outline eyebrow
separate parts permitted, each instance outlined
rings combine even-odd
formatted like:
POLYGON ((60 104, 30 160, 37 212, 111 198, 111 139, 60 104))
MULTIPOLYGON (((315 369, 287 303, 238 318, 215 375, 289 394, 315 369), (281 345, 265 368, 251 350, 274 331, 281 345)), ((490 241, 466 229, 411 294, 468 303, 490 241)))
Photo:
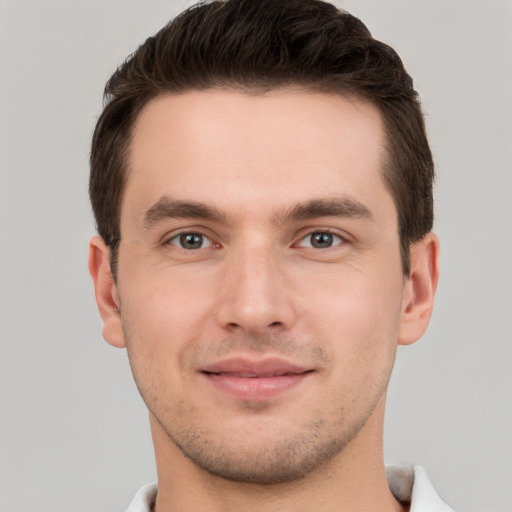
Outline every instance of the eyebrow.
POLYGON ((292 208, 282 213, 276 214, 276 219, 277 223, 282 224, 293 221, 299 221, 308 220, 321 217, 334 217, 361 218, 371 220, 373 216, 370 210, 365 205, 351 197, 345 196, 323 199, 313 199, 296 205, 292 208))
MULTIPOLYGON (((275 222, 280 225, 292 222, 307 220, 322 217, 339 217, 372 219, 373 215, 367 207, 353 198, 345 196, 323 199, 313 199, 305 202, 299 203, 290 209, 277 213, 274 217, 275 222)), ((167 196, 163 196, 145 212, 143 219, 143 228, 149 229, 168 219, 176 218, 187 219, 198 219, 226 223, 227 215, 217 208, 193 201, 175 200, 167 196)))
POLYGON ((145 212, 143 219, 143 225, 145 229, 149 229, 168 219, 176 218, 198 219, 221 222, 226 222, 226 215, 216 208, 192 201, 174 200, 164 195, 152 206, 145 212))

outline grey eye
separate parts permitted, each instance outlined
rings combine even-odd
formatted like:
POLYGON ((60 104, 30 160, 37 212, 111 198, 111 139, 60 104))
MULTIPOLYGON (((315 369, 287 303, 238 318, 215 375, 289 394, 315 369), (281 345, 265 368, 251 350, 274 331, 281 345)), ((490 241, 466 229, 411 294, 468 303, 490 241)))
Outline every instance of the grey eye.
POLYGON ((311 245, 316 248, 324 248, 331 247, 333 243, 333 235, 329 233, 315 233, 311 235, 311 245))
POLYGON ((207 237, 199 233, 189 232, 191 233, 182 233, 172 238, 169 242, 171 244, 187 250, 192 250, 199 249, 212 246, 211 240, 207 237))
POLYGON ((299 245, 303 247, 310 247, 318 249, 325 249, 343 243, 343 239, 339 236, 333 233, 327 232, 315 232, 311 233, 302 239, 299 245))

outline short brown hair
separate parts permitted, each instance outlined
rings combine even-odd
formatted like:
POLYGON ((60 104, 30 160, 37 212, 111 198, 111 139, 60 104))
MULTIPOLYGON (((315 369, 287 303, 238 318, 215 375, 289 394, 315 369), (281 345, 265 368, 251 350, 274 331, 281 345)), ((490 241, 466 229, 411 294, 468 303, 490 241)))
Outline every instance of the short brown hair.
POLYGON ((410 272, 410 244, 419 240, 433 228, 433 202, 432 191, 434 168, 418 96, 400 58, 392 48, 375 39, 360 20, 326 2, 314 0, 220 0, 199 4, 186 10, 147 40, 121 65, 105 85, 104 108, 94 131, 90 160, 91 170, 89 191, 98 231, 110 248, 112 271, 116 275, 117 252, 120 240, 120 209, 126 177, 127 159, 132 127, 139 113, 149 100, 163 94, 228 86, 257 93, 291 85, 298 85, 312 91, 346 95, 354 94, 367 99, 378 107, 384 122, 387 139, 387 163, 383 171, 386 184, 392 195, 397 209, 403 272, 407 276, 410 272))

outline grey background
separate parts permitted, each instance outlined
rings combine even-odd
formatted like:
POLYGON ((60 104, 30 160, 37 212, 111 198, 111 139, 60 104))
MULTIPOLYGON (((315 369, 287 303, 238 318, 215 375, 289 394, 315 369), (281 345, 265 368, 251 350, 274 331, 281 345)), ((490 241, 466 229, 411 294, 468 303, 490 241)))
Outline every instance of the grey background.
MULTIPOLYGON (((0 512, 122 511, 137 488, 156 477, 146 411, 131 379, 125 352, 108 346, 101 338, 99 320, 86 267, 87 243, 94 230, 87 198, 88 147, 106 79, 127 54, 190 1, 0 0, 0 337, 0 512)), ((442 241, 442 275, 434 317, 427 335, 414 346, 400 348, 391 385, 385 436, 385 453, 387 462, 413 462, 425 466, 440 494, 457 509, 468 512, 512 511, 512 151, 511 117, 512 113, 512 3, 498 0, 389 1, 348 1, 338 3, 362 18, 376 36, 392 45, 401 54, 422 96, 438 170, 436 230, 442 241)))

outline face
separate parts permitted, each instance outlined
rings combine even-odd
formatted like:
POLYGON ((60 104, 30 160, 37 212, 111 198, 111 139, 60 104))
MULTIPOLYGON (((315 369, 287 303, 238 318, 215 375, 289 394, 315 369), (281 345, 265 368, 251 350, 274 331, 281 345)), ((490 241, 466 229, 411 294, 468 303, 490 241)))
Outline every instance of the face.
POLYGON ((168 440, 200 468, 232 480, 263 483, 294 480, 336 458, 365 428, 384 395, 394 359, 402 319, 405 281, 401 268, 396 208, 380 174, 384 164, 384 133, 378 110, 359 99, 287 89, 256 95, 224 90, 195 91, 153 99, 142 111, 134 128, 129 159, 129 174, 122 204, 118 278, 112 293, 121 310, 119 322, 105 336, 126 345, 136 382, 154 420, 168 440))

